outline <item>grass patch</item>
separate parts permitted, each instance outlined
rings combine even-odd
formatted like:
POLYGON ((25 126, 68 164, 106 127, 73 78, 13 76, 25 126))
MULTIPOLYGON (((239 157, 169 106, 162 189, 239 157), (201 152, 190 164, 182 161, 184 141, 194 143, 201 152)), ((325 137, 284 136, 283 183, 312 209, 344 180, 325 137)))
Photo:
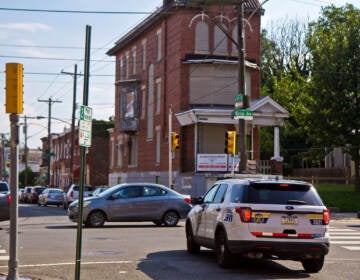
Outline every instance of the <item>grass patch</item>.
POLYGON ((323 201, 327 207, 338 207, 341 212, 356 212, 360 211, 360 192, 355 192, 355 185, 337 185, 325 184, 321 184, 315 186, 317 190, 323 201))

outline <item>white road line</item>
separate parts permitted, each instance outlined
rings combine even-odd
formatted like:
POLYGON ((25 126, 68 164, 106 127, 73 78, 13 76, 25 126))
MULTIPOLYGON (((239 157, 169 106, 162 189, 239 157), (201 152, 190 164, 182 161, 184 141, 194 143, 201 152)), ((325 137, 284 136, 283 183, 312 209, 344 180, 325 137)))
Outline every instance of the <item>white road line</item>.
POLYGON ((6 253, 6 250, 0 249, 0 254, 2 254, 6 253))
POLYGON ((330 236, 330 240, 342 240, 340 239, 349 240, 360 240, 360 236, 330 236))
POLYGON ((329 231, 332 232, 353 232, 357 230, 349 229, 344 229, 334 228, 330 228, 329 231))
POLYGON ((0 261, 3 260, 9 260, 9 256, 0 256, 0 261))
POLYGON ((330 235, 348 235, 346 236, 355 235, 359 235, 360 237, 360 232, 330 232, 330 235))
POLYGON ((353 251, 359 251, 360 250, 360 246, 342 246, 343 248, 353 251))
POLYGON ((335 244, 348 245, 360 245, 360 241, 356 241, 352 240, 353 241, 331 241, 331 244, 335 244))

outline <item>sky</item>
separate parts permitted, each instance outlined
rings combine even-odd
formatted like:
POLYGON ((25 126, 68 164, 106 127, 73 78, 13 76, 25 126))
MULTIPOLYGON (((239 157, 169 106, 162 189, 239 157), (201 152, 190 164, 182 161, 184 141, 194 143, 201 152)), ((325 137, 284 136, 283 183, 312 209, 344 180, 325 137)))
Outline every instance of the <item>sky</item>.
MULTIPOLYGON (((9 114, 5 114, 5 65, 10 62, 23 63, 24 71, 24 100, 23 113, 20 117, 20 145, 24 146, 25 138, 23 133, 24 115, 28 123, 27 144, 29 148, 41 147, 41 138, 47 136, 47 130, 48 102, 42 102, 38 100, 55 100, 51 107, 52 118, 51 127, 51 133, 59 133, 70 127, 72 111, 73 93, 73 76, 62 72, 73 73, 76 63, 78 70, 78 75, 84 73, 85 41, 87 24, 91 27, 91 39, 89 94, 89 106, 93 108, 93 118, 100 120, 107 120, 114 115, 115 73, 114 57, 110 57, 105 54, 115 43, 119 39, 144 19, 162 5, 162 0, 142 0, 130 1, 108 0, 97 1, 81 0, 60 0, 54 1, 32 0, 0 0, 0 133, 5 133, 6 137, 10 137, 10 127, 9 114), (75 11, 89 11, 98 13, 81 13, 75 11), (31 119, 38 116, 46 117, 43 119, 31 119), (21 11, 12 9, 24 9, 33 11, 21 11), (41 12, 35 10, 47 10, 47 12, 41 12), (116 13, 99 13, 100 12, 118 12, 116 13)), ((265 14, 262 18, 262 27, 266 28, 270 23, 279 19, 290 18, 308 18, 313 21, 320 15, 321 7, 333 4, 340 7, 351 2, 355 7, 360 8, 360 0, 269 0, 264 3, 265 14)), ((77 76, 77 94, 76 103, 81 105, 83 98, 83 76, 77 76)))

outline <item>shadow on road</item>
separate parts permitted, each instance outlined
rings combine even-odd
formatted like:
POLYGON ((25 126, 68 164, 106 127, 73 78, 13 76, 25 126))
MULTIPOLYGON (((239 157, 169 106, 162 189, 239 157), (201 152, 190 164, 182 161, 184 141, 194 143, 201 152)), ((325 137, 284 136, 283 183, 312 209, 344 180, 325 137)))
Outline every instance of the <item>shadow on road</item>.
POLYGON ((146 259, 143 259, 138 265, 137 269, 140 270, 152 279, 235 279, 274 279, 302 279, 311 277, 302 270, 292 270, 274 261, 266 260, 257 260, 239 259, 235 261, 232 267, 228 269, 222 269, 217 265, 214 251, 210 250, 203 250, 197 255, 191 255, 184 251, 165 251, 148 254, 146 259))

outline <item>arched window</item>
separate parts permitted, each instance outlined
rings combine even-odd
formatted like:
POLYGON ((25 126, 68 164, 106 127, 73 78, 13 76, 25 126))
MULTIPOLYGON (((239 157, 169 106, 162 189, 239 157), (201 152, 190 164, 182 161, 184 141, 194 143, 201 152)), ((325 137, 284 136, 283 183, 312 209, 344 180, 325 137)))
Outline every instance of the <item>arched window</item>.
POLYGON ((196 23, 195 30, 195 53, 209 53, 209 27, 207 23, 203 21, 200 21, 196 23))
MULTIPOLYGON (((232 37, 235 42, 238 42, 238 30, 237 25, 235 25, 232 32, 232 37)), ((232 45, 232 54, 233 56, 237 56, 238 54, 238 48, 233 42, 232 45)))
MULTIPOLYGON (((214 28, 214 48, 213 53, 216 54, 227 54, 228 52, 227 43, 228 41, 226 36, 224 32, 216 25, 214 28)), ((223 29, 226 30, 228 29, 226 27, 223 23, 222 25, 223 29)))
POLYGON ((152 63, 149 67, 148 78, 148 97, 147 116, 147 137, 148 141, 153 139, 153 127, 154 119, 153 121, 154 115, 154 66, 152 63))

